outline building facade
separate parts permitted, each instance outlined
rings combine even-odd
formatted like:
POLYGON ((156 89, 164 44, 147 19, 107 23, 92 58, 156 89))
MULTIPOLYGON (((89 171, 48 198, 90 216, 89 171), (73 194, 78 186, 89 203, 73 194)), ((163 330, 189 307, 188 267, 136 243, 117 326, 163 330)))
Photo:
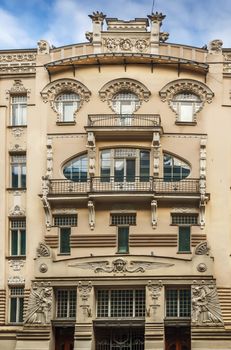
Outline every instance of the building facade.
POLYGON ((37 49, 0 51, 0 109, 1 121, 0 214, 1 236, 0 259, 0 350, 149 350, 231 349, 231 274, 230 251, 231 244, 230 197, 231 163, 223 160, 231 148, 230 130, 231 50, 223 48, 222 40, 215 40, 203 48, 168 43, 168 33, 160 31, 165 16, 159 13, 129 21, 108 18, 102 13, 96 12, 91 15, 93 30, 86 33, 87 43, 55 48, 43 40, 39 41, 37 49), (103 30, 104 21, 108 29, 103 30))

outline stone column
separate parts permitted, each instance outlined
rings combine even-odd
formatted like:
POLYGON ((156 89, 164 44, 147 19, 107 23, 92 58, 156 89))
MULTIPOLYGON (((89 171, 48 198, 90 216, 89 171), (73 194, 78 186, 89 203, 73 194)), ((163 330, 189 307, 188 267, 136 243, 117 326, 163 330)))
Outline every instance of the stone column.
POLYGON ((164 289, 161 281, 149 281, 146 287, 146 307, 145 330, 145 350, 153 350, 151 349, 160 350, 164 350, 164 322, 163 324, 164 316, 164 289))
POLYGON ((75 328, 75 333, 74 337, 75 341, 74 346, 74 350, 89 350, 92 348, 93 334, 93 321, 92 323, 94 313, 95 313, 93 309, 94 305, 94 298, 93 289, 91 281, 87 282, 82 282, 80 281, 77 288, 78 301, 77 302, 77 318, 75 328))
POLYGON ((92 39, 91 40, 93 45, 94 51, 94 53, 101 53, 102 49, 101 51, 102 41, 101 34, 103 27, 103 22, 106 16, 101 12, 95 11, 97 12, 93 12, 93 14, 88 16, 92 19, 93 27, 92 39))
POLYGON ((155 12, 157 13, 153 13, 147 17, 150 19, 151 25, 150 42, 150 46, 151 54, 159 54, 159 50, 160 34, 160 28, 162 24, 162 21, 165 17, 166 16, 161 13, 155 12))

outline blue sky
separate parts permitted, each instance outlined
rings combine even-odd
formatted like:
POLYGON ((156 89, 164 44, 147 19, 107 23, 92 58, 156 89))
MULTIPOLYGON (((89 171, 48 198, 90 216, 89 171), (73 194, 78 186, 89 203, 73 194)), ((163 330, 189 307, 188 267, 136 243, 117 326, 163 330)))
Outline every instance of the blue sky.
MULTIPOLYGON (((86 41, 85 36, 85 31, 91 31, 91 21, 88 15, 94 11, 102 11, 109 17, 117 17, 125 20, 132 19, 136 17, 144 17, 151 12, 153 0, 0 0, 0 21, 1 25, 0 34, 0 49, 17 48, 33 48, 37 46, 37 41, 41 39, 48 40, 51 45, 59 46, 86 41)), ((214 39, 222 39, 224 43, 224 47, 231 47, 231 0, 155 0, 155 4, 154 11, 160 11, 167 16, 163 23, 162 30, 170 33, 169 42, 182 43, 200 47, 214 39)))

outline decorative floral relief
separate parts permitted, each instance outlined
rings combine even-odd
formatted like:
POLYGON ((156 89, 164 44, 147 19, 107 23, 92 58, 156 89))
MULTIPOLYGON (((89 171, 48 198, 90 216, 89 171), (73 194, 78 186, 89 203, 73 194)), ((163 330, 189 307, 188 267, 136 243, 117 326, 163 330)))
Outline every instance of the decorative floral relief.
POLYGON ((92 286, 92 282, 90 281, 86 284, 84 284, 80 281, 79 280, 78 287, 79 297, 81 298, 82 304, 80 304, 81 309, 82 308, 84 315, 88 317, 92 317, 92 312, 90 307, 89 304, 87 304, 89 298, 93 287, 92 286))
POLYGON ((14 61, 20 62, 31 61, 35 61, 36 59, 36 54, 31 54, 33 53, 28 54, 24 53, 26 54, 14 54, 0 55, 0 63, 3 62, 16 62, 14 61))
POLYGON ((22 128, 20 128, 16 127, 18 128, 13 128, 11 129, 11 133, 14 137, 19 138, 24 134, 24 129, 22 128))
POLYGON ((130 51, 134 48, 139 51, 141 52, 145 51, 148 47, 149 46, 149 42, 145 39, 131 40, 133 39, 125 38, 117 38, 119 39, 111 38, 106 38, 105 40, 104 38, 105 47, 110 51, 116 51, 120 49, 120 50, 125 51, 130 51))
POLYGON ((8 279, 8 285, 14 286, 19 285, 24 285, 25 283, 25 278, 21 276, 10 276, 8 279))
POLYGON ((50 323, 51 314, 52 298, 52 288, 51 288, 49 283, 37 283, 35 282, 32 287, 29 299, 28 304, 27 314, 25 319, 25 323, 43 325, 50 323))
POLYGON ((149 316, 150 318, 151 313, 151 309, 153 309, 153 314, 155 315, 157 308, 160 307, 160 304, 158 304, 158 300, 161 293, 161 292, 163 285, 161 280, 157 282, 159 283, 154 285, 152 281, 148 281, 148 290, 150 291, 150 295, 153 302, 153 303, 147 310, 147 316, 149 316))
POLYGON ((78 267, 84 269, 90 269, 94 270, 95 273, 103 272, 110 273, 135 273, 139 272, 143 273, 147 270, 160 268, 165 267, 170 267, 175 265, 173 264, 163 263, 159 262, 133 261, 132 260, 128 266, 128 263, 125 259, 121 258, 117 258, 110 263, 109 261, 103 261, 89 262, 81 264, 69 264, 70 267, 78 267))
POLYGON ((22 94, 27 95, 28 98, 29 96, 31 91, 30 90, 25 88, 20 79, 15 79, 14 82, 13 86, 8 90, 6 92, 6 97, 8 100, 11 95, 22 94))
POLYGON ((16 271, 20 271, 23 267, 25 263, 25 261, 23 260, 9 260, 9 266, 12 267, 13 270, 16 271))
POLYGON ((192 286, 192 322, 200 325, 205 324, 223 323, 221 311, 217 294, 216 286, 214 280, 207 284, 206 285, 205 281, 200 282, 194 281, 194 283, 192 286))
POLYGON ((18 205, 16 205, 10 210, 9 215, 10 216, 25 216, 26 214, 26 213, 25 209, 23 209, 18 205))
POLYGON ((39 247, 37 249, 37 257, 50 257, 50 250, 48 246, 44 243, 40 242, 39 245, 39 247))

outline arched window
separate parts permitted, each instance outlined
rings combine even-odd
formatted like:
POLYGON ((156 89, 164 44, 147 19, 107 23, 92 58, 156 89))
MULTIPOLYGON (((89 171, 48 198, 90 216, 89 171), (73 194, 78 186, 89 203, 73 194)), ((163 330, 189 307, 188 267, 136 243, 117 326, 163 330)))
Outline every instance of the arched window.
POLYGON ((60 116, 60 121, 65 122, 73 122, 74 120, 74 115, 78 108, 79 108, 80 98, 78 94, 71 92, 67 92, 60 94, 56 97, 55 102, 55 107, 60 116))
POLYGON ((88 158, 86 154, 73 158, 73 159, 67 163, 65 165, 63 169, 63 173, 66 178, 75 182, 85 182, 87 181, 88 167, 88 158))
POLYGON ((175 95, 170 103, 172 107, 172 108, 176 113, 178 117, 177 121, 180 122, 194 122, 196 113, 201 109, 203 103, 200 98, 196 95, 190 92, 182 92, 175 95))
POLYGON ((129 115, 133 114, 136 109, 140 106, 140 101, 137 95, 128 91, 123 91, 114 95, 112 99, 112 107, 114 111, 118 114, 125 114, 129 115))
POLYGON ((164 181, 179 181, 187 177, 190 173, 190 168, 189 164, 188 164, 182 160, 167 153, 164 153, 163 162, 164 162, 163 167, 163 171, 164 181))

